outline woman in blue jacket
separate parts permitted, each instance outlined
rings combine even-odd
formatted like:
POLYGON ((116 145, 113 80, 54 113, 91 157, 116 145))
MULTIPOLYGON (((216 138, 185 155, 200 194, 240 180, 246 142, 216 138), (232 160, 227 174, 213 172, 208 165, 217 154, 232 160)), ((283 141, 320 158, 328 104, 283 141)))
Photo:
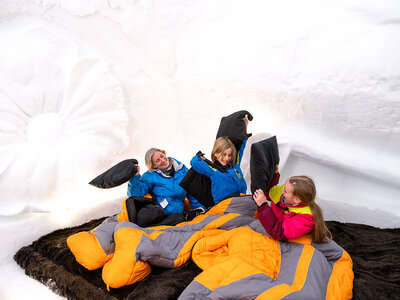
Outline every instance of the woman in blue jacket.
POLYGON ((165 150, 161 150, 156 148, 150 148, 145 155, 145 163, 149 170, 147 171, 141 176, 139 166, 137 174, 131 178, 128 184, 128 196, 143 196, 151 191, 155 194, 158 205, 162 207, 165 214, 168 215, 174 213, 183 214, 185 197, 187 197, 192 208, 197 209, 199 213, 204 212, 205 208, 192 196, 183 189, 179 184, 188 171, 187 167, 182 163, 175 159, 167 156, 165 150))
POLYGON ((244 150, 247 140, 244 140, 238 154, 235 147, 229 138, 225 137, 220 137, 215 141, 211 156, 212 162, 217 165, 219 169, 214 168, 205 162, 202 157, 197 155, 192 158, 191 163, 192 166, 195 171, 208 177, 211 179, 211 191, 215 204, 219 203, 222 200, 230 196, 246 193, 247 187, 243 174, 240 168, 240 165, 244 150))

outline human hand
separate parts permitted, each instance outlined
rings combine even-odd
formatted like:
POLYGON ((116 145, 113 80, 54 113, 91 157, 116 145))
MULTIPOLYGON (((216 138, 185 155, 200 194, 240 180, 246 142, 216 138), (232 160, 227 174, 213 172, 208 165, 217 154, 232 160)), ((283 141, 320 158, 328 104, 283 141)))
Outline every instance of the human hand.
POLYGON ((244 115, 246 116, 243 118, 244 124, 245 122, 245 127, 247 128, 249 120, 248 117, 248 115, 244 115))
POLYGON ((257 189, 254 193, 253 198, 256 203, 259 207, 264 203, 268 202, 267 201, 266 197, 264 193, 261 189, 257 189))
POLYGON ((140 175, 140 168, 138 164, 135 164, 137 168, 137 172, 136 172, 135 176, 138 175, 140 175))

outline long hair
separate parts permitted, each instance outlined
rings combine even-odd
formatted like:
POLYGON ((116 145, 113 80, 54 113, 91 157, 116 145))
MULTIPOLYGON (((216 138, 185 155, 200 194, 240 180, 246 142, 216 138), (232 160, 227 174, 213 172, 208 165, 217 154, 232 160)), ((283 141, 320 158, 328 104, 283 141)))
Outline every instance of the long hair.
POLYGON ((332 235, 325 223, 324 220, 322 211, 318 204, 315 202, 316 194, 316 190, 315 185, 312 179, 304 175, 299 176, 293 176, 289 178, 289 182, 294 188, 293 192, 293 196, 298 197, 302 202, 310 207, 314 221, 314 230, 312 234, 313 241, 316 243, 323 243, 328 242, 332 239, 332 235))
POLYGON ((167 151, 156 148, 150 148, 145 154, 145 163, 147 167, 150 171, 154 170, 153 166, 152 157, 154 154, 154 153, 158 151, 163 153, 165 156, 167 151))
POLYGON ((221 153, 230 148, 232 149, 232 160, 233 164, 235 164, 237 153, 236 149, 234 145, 230 139, 226 137, 219 137, 214 143, 214 145, 211 154, 211 159, 214 164, 217 159, 216 154, 219 153, 221 153))

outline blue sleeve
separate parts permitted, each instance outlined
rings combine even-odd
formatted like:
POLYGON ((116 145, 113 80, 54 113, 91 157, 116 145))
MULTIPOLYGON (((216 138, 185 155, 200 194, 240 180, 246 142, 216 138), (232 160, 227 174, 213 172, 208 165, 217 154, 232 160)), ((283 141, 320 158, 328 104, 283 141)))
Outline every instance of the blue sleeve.
POLYGON ((206 211, 206 208, 202 205, 200 204, 198 200, 191 195, 192 194, 187 193, 186 196, 189 201, 190 205, 193 208, 191 209, 195 209, 201 207, 206 211))
POLYGON ((205 161, 201 160, 201 158, 197 156, 194 156, 190 162, 194 170, 199 173, 211 178, 215 171, 210 167, 209 166, 205 161))
POLYGON ((127 193, 128 197, 135 196, 143 196, 147 194, 151 189, 151 185, 145 180, 145 176, 137 175, 136 175, 129 180, 127 193))
POLYGON ((239 151, 237 159, 236 164, 240 165, 241 163, 241 162, 243 155, 245 147, 247 143, 247 139, 245 140, 244 140, 239 151))

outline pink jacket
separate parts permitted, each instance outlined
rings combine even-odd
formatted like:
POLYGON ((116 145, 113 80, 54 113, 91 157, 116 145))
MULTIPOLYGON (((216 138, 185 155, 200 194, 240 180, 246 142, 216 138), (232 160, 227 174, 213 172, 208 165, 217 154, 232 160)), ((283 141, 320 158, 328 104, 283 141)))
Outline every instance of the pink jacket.
POLYGON ((293 206, 282 203, 281 192, 285 185, 278 186, 276 185, 279 181, 280 174, 278 173, 273 177, 266 193, 268 200, 271 200, 271 207, 267 204, 263 205, 257 209, 259 219, 261 223, 271 237, 277 240, 285 240, 297 238, 313 231, 314 227, 314 220, 309 206, 305 205, 301 205, 293 206))

